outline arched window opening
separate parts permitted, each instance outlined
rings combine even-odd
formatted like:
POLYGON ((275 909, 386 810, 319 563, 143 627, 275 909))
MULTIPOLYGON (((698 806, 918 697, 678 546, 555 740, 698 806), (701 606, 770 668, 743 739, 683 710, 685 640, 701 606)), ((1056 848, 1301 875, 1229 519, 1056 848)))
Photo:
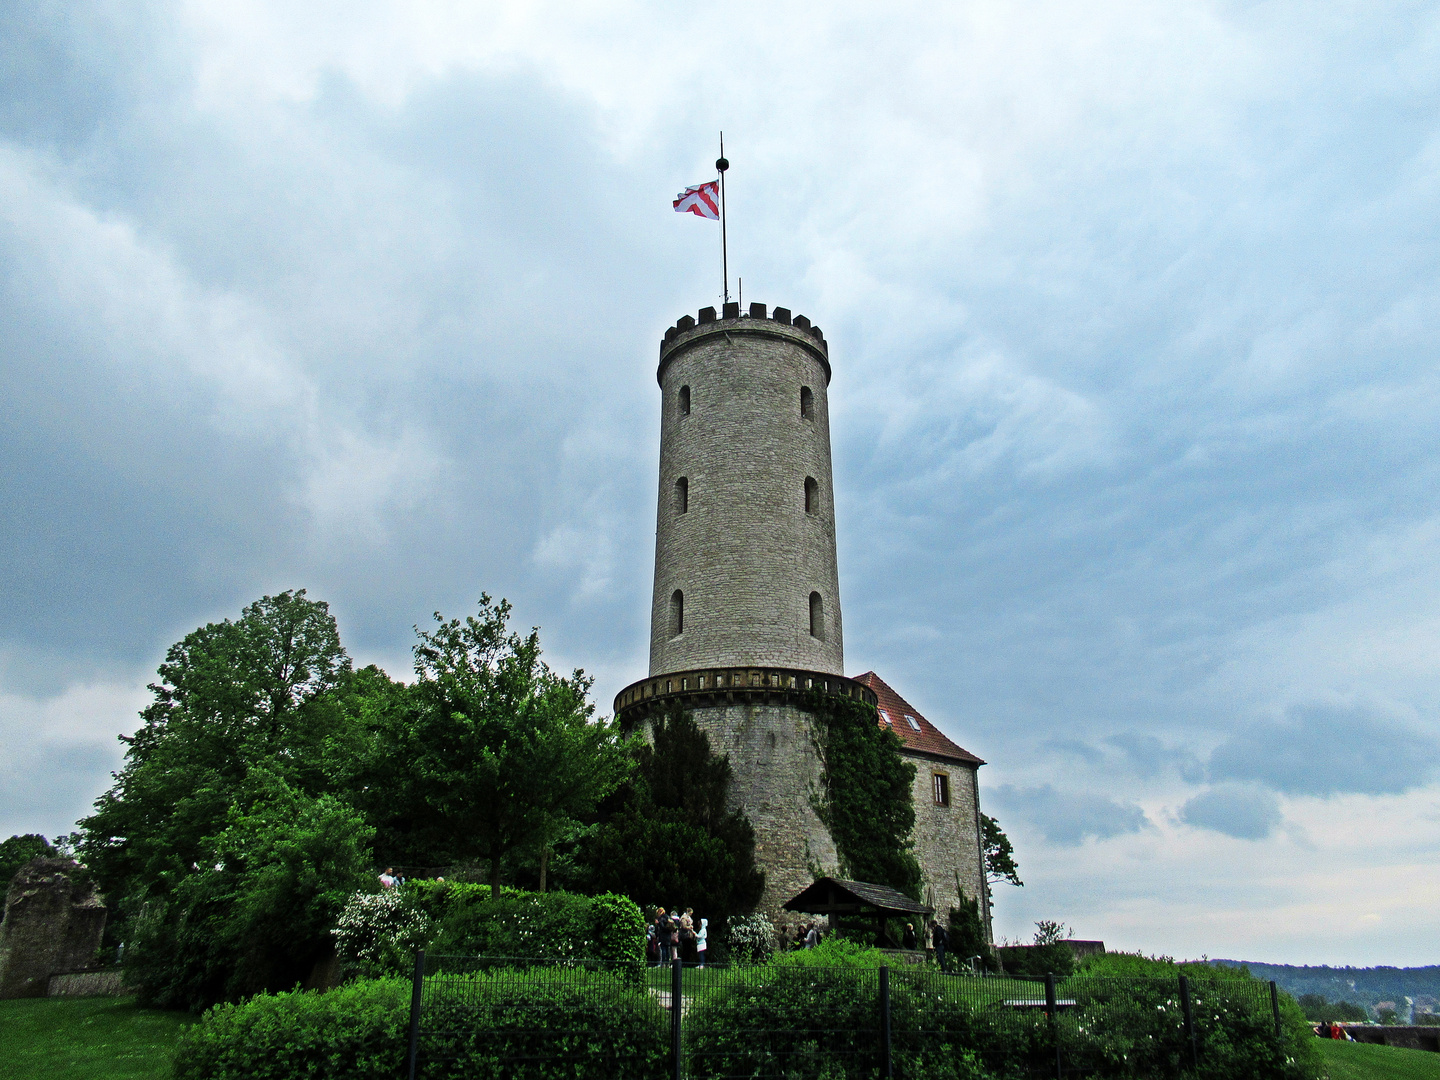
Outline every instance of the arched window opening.
POLYGON ((804 484, 804 506, 806 514, 816 514, 819 508, 818 482, 812 477, 806 477, 804 484))
POLYGON ((810 634, 817 639, 824 640, 824 622, 823 601, 819 592, 811 592, 809 599, 809 606, 810 634))
POLYGON ((677 514, 688 514, 688 478, 682 477, 675 482, 674 506, 677 514))
POLYGON ((682 590, 676 590, 672 595, 670 602, 670 637, 678 637, 684 632, 684 599, 682 590))
POLYGON ((678 396, 678 400, 679 412, 681 416, 689 415, 691 410, 691 394, 690 387, 687 385, 680 388, 678 396))
POLYGON ((813 394, 811 390, 808 386, 802 386, 800 396, 800 405, 802 418, 812 418, 813 412, 813 394))

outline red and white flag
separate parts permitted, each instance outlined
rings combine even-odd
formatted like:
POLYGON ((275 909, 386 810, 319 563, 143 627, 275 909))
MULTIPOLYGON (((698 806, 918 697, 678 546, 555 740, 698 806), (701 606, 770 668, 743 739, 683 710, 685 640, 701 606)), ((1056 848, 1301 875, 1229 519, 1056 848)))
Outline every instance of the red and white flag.
POLYGON ((718 220, 720 216, 719 209, 719 181, 712 181, 695 186, 689 187, 673 201, 674 211, 682 213, 689 212, 706 219, 718 220))

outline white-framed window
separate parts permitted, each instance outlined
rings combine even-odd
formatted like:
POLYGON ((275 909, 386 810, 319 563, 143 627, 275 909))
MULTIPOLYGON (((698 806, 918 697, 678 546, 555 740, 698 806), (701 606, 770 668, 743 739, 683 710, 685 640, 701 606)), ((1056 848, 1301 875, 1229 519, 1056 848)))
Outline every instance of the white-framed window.
POLYGON ((944 773, 936 772, 932 774, 934 801, 936 806, 945 807, 950 807, 950 795, 949 776, 944 773))
POLYGON ((922 728, 917 720, 913 715, 905 714, 904 718, 912 729, 916 732, 921 732, 922 728))

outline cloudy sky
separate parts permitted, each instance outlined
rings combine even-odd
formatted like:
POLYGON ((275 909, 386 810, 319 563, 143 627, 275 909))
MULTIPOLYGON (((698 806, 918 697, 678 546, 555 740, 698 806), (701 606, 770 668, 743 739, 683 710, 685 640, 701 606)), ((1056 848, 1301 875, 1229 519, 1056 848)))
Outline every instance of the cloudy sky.
POLYGON ((715 226, 670 212, 675 191, 712 176, 718 129, 727 132, 731 265, 751 299, 789 306, 825 327, 835 369, 831 397, 848 670, 876 670, 960 743, 984 757, 982 801, 1014 838, 1026 887, 998 891, 998 933, 1027 938, 1034 919, 1057 918, 1117 948, 1286 962, 1431 964, 1439 925, 1440 381, 1440 15, 1431 3, 1141 2, 731 4, 707 9, 637 3, 10 2, 0 10, 0 832, 66 832, 106 785, 166 645, 264 594, 299 586, 330 602, 354 656, 406 675, 413 623, 468 610, 482 590, 511 598, 522 625, 539 624, 553 665, 593 671, 600 703, 646 670, 659 402, 653 367, 664 327, 718 297, 715 226))

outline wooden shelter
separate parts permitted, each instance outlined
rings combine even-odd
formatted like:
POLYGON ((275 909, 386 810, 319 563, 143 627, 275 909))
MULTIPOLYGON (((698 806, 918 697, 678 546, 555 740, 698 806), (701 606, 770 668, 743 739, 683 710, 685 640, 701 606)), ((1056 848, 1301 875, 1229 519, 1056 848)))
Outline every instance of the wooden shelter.
POLYGON ((821 877, 782 906, 784 910, 808 914, 827 915, 833 928, 843 916, 875 920, 877 944, 884 943, 884 923, 887 918, 904 918, 916 915, 922 916, 922 926, 917 929, 920 940, 924 939, 923 918, 933 914, 934 909, 918 902, 887 886, 827 877, 821 877))

